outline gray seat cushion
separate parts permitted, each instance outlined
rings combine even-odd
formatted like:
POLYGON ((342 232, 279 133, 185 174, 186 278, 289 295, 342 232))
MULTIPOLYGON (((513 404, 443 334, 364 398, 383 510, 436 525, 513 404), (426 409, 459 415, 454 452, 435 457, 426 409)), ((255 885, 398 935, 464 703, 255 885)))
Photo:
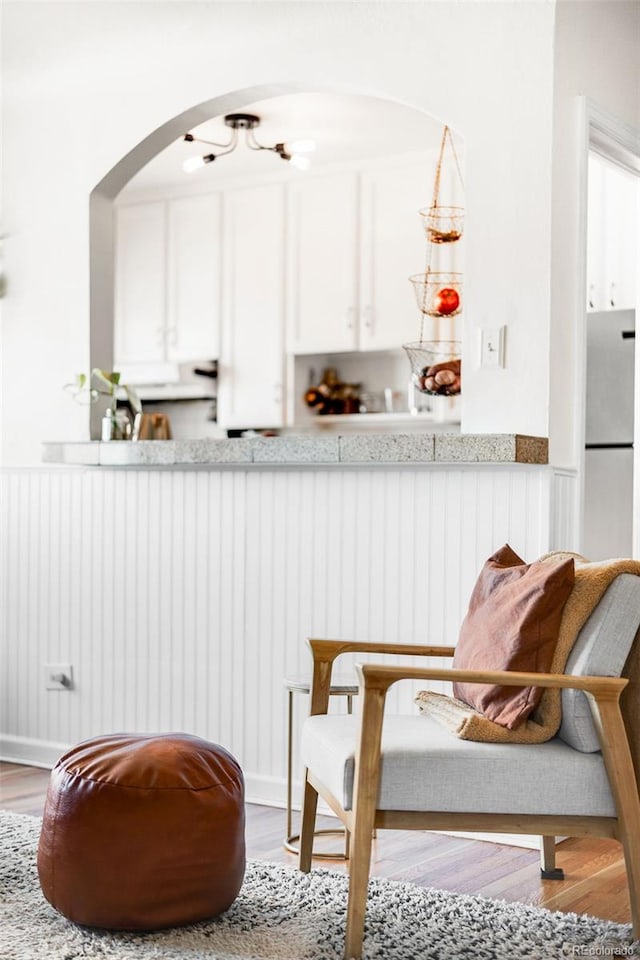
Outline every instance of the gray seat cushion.
MULTIPOLYGON (((426 716, 386 716, 383 729, 381 782, 378 809, 398 810, 615 816, 615 808, 601 754, 578 752, 557 737, 540 745, 494 744, 461 740, 426 716)), ((359 717, 324 715, 307 718, 303 728, 301 750, 304 763, 347 810, 352 806, 355 746, 358 732, 359 717)))
MULTIPOLYGON (((568 660, 565 673, 573 675, 620 676, 640 623, 640 577, 630 574, 620 574, 610 585, 578 636, 568 660)), ((582 691, 562 690, 562 724, 558 735, 565 742, 577 750, 585 752, 600 751, 600 746, 588 699, 582 691)))

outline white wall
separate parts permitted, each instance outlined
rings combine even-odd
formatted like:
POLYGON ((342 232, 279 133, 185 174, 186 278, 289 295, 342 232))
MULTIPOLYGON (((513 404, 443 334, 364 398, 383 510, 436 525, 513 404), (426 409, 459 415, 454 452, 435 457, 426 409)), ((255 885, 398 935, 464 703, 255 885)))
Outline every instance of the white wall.
POLYGON ((580 189, 586 190, 586 181, 581 181, 579 174, 583 148, 580 97, 587 97, 620 121, 640 130, 640 4, 637 0, 613 2, 578 2, 562 0, 556 7, 554 70, 553 159, 551 263, 550 412, 550 459, 557 465, 574 465, 579 462, 579 422, 581 411, 574 399, 577 372, 576 365, 585 361, 577 355, 578 325, 585 323, 585 287, 580 281, 579 260, 586 255, 586 235, 579 221, 580 189))
POLYGON ((87 413, 73 404, 60 388, 89 362, 89 283, 88 204, 91 191, 119 160, 155 129, 198 103, 228 94, 223 106, 237 108, 252 97, 232 91, 295 83, 302 89, 331 88, 391 98, 425 110, 458 129, 465 141, 467 207, 464 430, 547 434, 549 330, 552 55, 554 5, 527 1, 507 3, 195 3, 7 3, 4 7, 4 177, 6 248, 11 293, 5 301, 2 388, 6 399, 3 437, 6 463, 37 463, 41 440, 82 438, 87 413), (507 324, 507 369, 494 372, 474 369, 476 326, 507 324))

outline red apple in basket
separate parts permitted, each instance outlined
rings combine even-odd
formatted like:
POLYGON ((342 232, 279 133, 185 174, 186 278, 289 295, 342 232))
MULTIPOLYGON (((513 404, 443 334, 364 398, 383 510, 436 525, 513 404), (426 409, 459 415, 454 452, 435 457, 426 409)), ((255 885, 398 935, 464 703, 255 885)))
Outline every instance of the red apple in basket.
POLYGON ((458 293, 454 288, 446 287, 436 292, 433 302, 434 308, 438 314, 446 316, 453 314, 458 310, 460 303, 460 298, 458 293))

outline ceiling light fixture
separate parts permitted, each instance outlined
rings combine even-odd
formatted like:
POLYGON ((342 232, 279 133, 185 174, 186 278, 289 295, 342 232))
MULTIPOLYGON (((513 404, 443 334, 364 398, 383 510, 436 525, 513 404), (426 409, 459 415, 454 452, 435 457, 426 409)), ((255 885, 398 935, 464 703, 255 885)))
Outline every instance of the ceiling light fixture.
POLYGON ((190 158, 183 163, 183 169, 187 172, 192 172, 226 154, 233 152, 239 144, 239 131, 244 130, 246 146, 253 150, 264 150, 276 153, 280 158, 290 163, 295 167, 302 170, 308 169, 311 161, 306 154, 315 151, 316 143, 310 139, 294 141, 290 143, 278 143, 273 146, 266 146, 259 143, 256 139, 253 131, 260 123, 260 119, 257 115, 242 113, 235 113, 224 116, 224 121, 226 126, 230 127, 232 132, 230 141, 225 144, 217 143, 199 138, 190 133, 184 135, 183 141, 201 143, 218 148, 218 152, 190 158))

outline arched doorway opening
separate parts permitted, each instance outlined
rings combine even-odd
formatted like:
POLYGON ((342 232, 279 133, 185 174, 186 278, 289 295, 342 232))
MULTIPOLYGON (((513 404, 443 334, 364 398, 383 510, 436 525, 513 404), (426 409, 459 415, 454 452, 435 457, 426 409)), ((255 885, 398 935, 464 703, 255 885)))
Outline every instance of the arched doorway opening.
MULTIPOLYGON (((324 95, 362 103, 361 114, 355 121, 338 111, 337 126, 347 130, 352 154, 368 149, 380 153, 382 141, 388 153, 431 148, 436 149, 442 130, 442 122, 416 107, 359 91, 337 89, 329 86, 320 90, 297 84, 273 84, 239 90, 201 103, 172 118, 145 138, 118 162, 91 192, 90 207, 90 365, 112 369, 114 354, 114 199, 133 181, 139 180, 142 171, 151 169, 156 159, 182 140, 182 135, 230 112, 248 109, 248 105, 277 104, 300 98, 324 95), (375 122, 375 109, 381 110, 384 120, 375 122)), ((431 171, 425 170, 424 200, 428 199, 431 171)), ((96 435, 100 411, 93 409, 92 414, 96 421, 92 426, 92 436, 96 435)), ((421 265, 415 260, 406 264, 406 276, 421 265)), ((350 155, 344 150, 331 156, 333 163, 350 155)), ((264 139, 271 140, 265 127, 264 139)), ((216 173, 223 164, 216 164, 216 173)))

